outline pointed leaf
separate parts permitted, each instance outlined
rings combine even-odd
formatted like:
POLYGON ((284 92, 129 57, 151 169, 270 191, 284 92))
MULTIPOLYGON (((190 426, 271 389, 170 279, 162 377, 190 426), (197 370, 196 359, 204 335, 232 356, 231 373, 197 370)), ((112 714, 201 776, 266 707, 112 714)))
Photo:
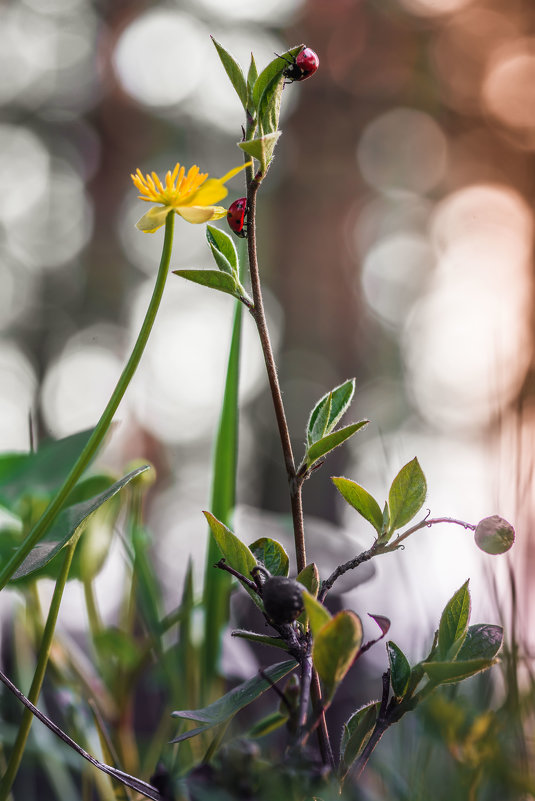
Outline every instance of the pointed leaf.
POLYGON ((181 734, 170 742, 179 742, 189 738, 199 732, 221 724, 232 718, 236 713, 251 703, 267 690, 271 688, 271 682, 276 682, 295 668, 297 664, 295 660, 291 659, 268 667, 263 671, 266 676, 257 675, 239 685, 205 708, 194 710, 183 710, 171 712, 174 717, 196 721, 204 724, 202 728, 181 734))
POLYGON ((284 85, 284 79, 282 75, 277 75, 269 82, 261 96, 258 106, 258 121, 261 134, 268 134, 277 131, 279 126, 279 122, 282 93, 284 85))
POLYGON ((359 617, 353 611, 343 610, 336 615, 323 626, 314 638, 313 653, 313 663, 325 688, 325 697, 327 701, 331 699, 337 686, 342 680, 351 666, 359 650, 362 640, 362 625, 359 617))
POLYGON ((338 430, 324 437, 307 449, 306 460, 307 467, 309 467, 325 455, 340 445, 355 434, 359 430, 368 424, 369 420, 365 420, 352 424, 338 430))
POLYGON ((380 706, 380 702, 373 702, 363 707, 355 712, 344 725, 340 749, 340 779, 344 778, 354 761, 359 757, 368 741, 375 726, 380 706))
POLYGON ((241 67, 231 54, 219 43, 218 43, 212 35, 211 37, 223 65, 231 82, 237 93, 244 108, 247 109, 247 89, 245 79, 241 67))
POLYGON ((303 585, 314 598, 317 598, 320 582, 319 572, 316 563, 310 563, 297 575, 296 580, 303 585))
POLYGON ((60 514, 51 528, 47 536, 54 537, 54 541, 44 541, 35 546, 12 577, 12 581, 28 576, 45 566, 72 538, 81 534, 81 527, 86 523, 88 518, 107 501, 115 495, 133 479, 141 473, 149 469, 149 466, 144 466, 131 472, 115 483, 105 491, 88 500, 66 508, 60 514))
POLYGON ((222 230, 210 225, 206 225, 206 235, 209 245, 216 249, 225 257, 226 261, 230 266, 233 273, 236 274, 238 269, 238 255, 232 237, 222 230))
POLYGON ((377 624, 381 630, 381 637, 385 636, 388 632, 391 626, 391 622, 389 618, 385 616, 368 613, 369 617, 371 617, 377 624))
POLYGON ((249 111, 253 113, 252 115, 254 116, 253 96, 254 87, 258 77, 258 73, 253 53, 251 53, 251 59, 247 77, 248 105, 249 111))
POLYGON ((331 412, 332 402, 332 393, 328 393, 320 403, 314 410, 314 417, 312 420, 312 414, 307 433, 307 441, 309 446, 320 440, 328 431, 328 426, 331 412))
MULTIPOLYGON (((256 560, 251 550, 222 523, 215 518, 210 512, 203 511, 215 540, 220 550, 222 555, 230 566, 246 577, 250 579, 251 572, 256 565, 256 560)), ((262 604, 257 594, 250 589, 247 585, 243 585, 259 608, 262 608, 262 604)))
POLYGON ((415 458, 402 468, 392 483, 389 494, 390 521, 389 530, 391 532, 402 527, 411 520, 423 505, 427 492, 426 480, 417 459, 415 458))
POLYGON ((277 77, 281 77, 284 70, 293 60, 293 58, 306 46, 302 44, 286 51, 269 63, 259 75, 255 83, 253 94, 253 99, 254 107, 258 108, 262 95, 270 82, 277 77))
POLYGON ((400 648, 394 642, 390 641, 386 643, 391 672, 390 676, 393 692, 397 699, 402 699, 408 689, 411 670, 409 662, 400 648))
POLYGON ((422 668, 433 683, 438 684, 454 683, 470 677, 489 668, 496 663, 496 659, 487 659, 481 658, 472 660, 437 662, 426 662, 422 663, 422 668))
POLYGON ((317 599, 307 591, 303 591, 303 600, 305 608, 305 612, 308 618, 313 637, 317 635, 326 623, 330 621, 332 617, 330 613, 323 604, 316 600, 317 599))
POLYGON ((210 248, 218 269, 223 272, 232 276, 234 276, 234 273, 232 267, 227 259, 224 254, 220 252, 217 248, 210 244, 210 248))
POLYGON ((288 722, 288 714, 284 714, 284 712, 276 711, 266 716, 252 726, 247 733, 245 737, 256 739, 260 738, 276 730, 288 722))
POLYGON ((174 270, 173 273, 179 276, 198 284, 206 286, 234 296, 238 298, 242 297, 241 288, 233 276, 219 270, 197 269, 174 270))
POLYGON ((467 633, 471 609, 470 593, 468 589, 469 579, 462 586, 452 597, 446 605, 442 614, 439 627, 437 661, 452 660, 456 657, 463 643, 467 633))
POLYGON ((256 643, 276 647, 286 651, 288 651, 289 647, 285 640, 277 637, 272 637, 255 632, 239 629, 232 631, 231 636, 249 640, 256 643))
POLYGON ((503 629, 501 626, 488 624, 477 624, 469 626, 463 643, 457 655, 456 662, 477 659, 493 659, 499 651, 503 642, 503 629))
POLYGON ((370 493, 355 482, 343 477, 332 477, 332 481, 344 499, 364 517, 367 521, 371 523, 380 536, 383 528, 383 516, 380 506, 370 493))
POLYGON ((284 576, 288 576, 289 570, 289 557, 281 544, 273 539, 263 537, 252 543, 249 547, 257 561, 264 565, 271 575, 284 576))
POLYGON ((257 159, 260 163, 262 173, 265 174, 273 157, 273 153, 279 137, 282 131, 276 131, 253 139, 242 142, 238 142, 238 146, 245 152, 257 159))
POLYGON ((330 433, 334 428, 348 408, 352 400, 355 389, 355 379, 350 379, 335 388, 320 399, 312 411, 307 426, 307 440, 309 445, 313 443, 308 436, 314 427, 316 418, 322 406, 330 394, 331 398, 331 406, 327 425, 325 429, 324 433, 330 433))

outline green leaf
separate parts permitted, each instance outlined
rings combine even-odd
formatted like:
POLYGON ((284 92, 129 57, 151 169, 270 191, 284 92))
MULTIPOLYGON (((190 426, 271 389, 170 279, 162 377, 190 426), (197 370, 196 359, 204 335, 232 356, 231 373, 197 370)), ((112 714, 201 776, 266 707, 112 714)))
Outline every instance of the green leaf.
POLYGON ((283 650, 288 651, 289 647, 285 640, 278 637, 273 637, 255 632, 238 629, 232 631, 231 636, 249 640, 250 641, 260 644, 276 647, 283 650))
POLYGON ((330 613, 323 604, 322 604, 312 595, 306 590, 303 593, 303 600, 305 608, 305 612, 309 622, 313 637, 316 637, 325 624, 329 622, 332 618, 330 613))
POLYGON ((296 576, 296 581, 302 584, 314 598, 316 598, 319 590, 320 580, 319 572, 316 563, 310 563, 296 576))
POLYGON ((251 53, 251 59, 247 77, 248 105, 249 111, 254 113, 253 97, 253 93, 255 84, 258 77, 258 73, 253 53, 251 53))
POLYGON ((206 235, 209 245, 218 251, 224 256, 226 263, 231 267, 230 272, 237 275, 238 267, 238 255, 232 237, 225 232, 214 226, 206 225, 206 235))
POLYGON ((269 63, 259 75, 255 83, 253 93, 253 100, 254 108, 258 109, 262 95, 268 86, 273 80, 282 76, 284 70, 293 59, 306 45, 301 44, 286 51, 269 63))
MULTIPOLYGON (((239 410, 238 399, 239 389, 241 340, 243 305, 236 302, 221 410, 214 446, 212 487, 210 505, 213 515, 225 525, 230 525, 235 504, 238 448, 239 410)), ((228 623, 231 576, 220 570, 214 570, 213 564, 218 561, 220 552, 216 540, 209 532, 205 565, 203 591, 204 631, 204 646, 202 650, 201 679, 208 688, 220 673, 221 641, 222 634, 228 623)))
POLYGON ((465 639, 457 655, 456 662, 477 659, 493 659, 499 651, 503 642, 503 629, 501 626, 488 624, 476 624, 468 627, 465 639))
MULTIPOLYGON (((204 512, 212 533, 222 555, 230 566, 246 577, 250 579, 251 572, 256 565, 256 560, 251 550, 222 523, 218 520, 209 512, 204 512)), ((258 595, 246 585, 243 585, 259 608, 263 608, 261 601, 258 595)))
POLYGON ((238 146, 245 152, 252 156, 260 162, 261 172, 265 175, 272 159, 274 150, 282 131, 274 131, 276 132, 266 134, 256 138, 242 142, 238 142, 238 146))
POLYGON ((313 651, 313 663, 325 688, 325 700, 329 701, 332 697, 337 686, 342 680, 353 663, 362 642, 362 625, 359 617, 353 611, 345 610, 338 613, 322 627, 314 638, 313 651))
POLYGON ((368 424, 369 420, 364 420, 357 423, 352 424, 338 430, 324 437, 308 448, 306 455, 306 460, 307 468, 311 466, 323 456, 333 450, 355 434, 359 430, 368 424))
POLYGON ((402 651, 394 642, 388 641, 386 645, 389 659, 391 675, 390 676, 393 692, 397 699, 402 699, 407 691, 411 672, 410 664, 402 651))
POLYGON ((453 660, 457 655, 463 643, 467 633, 471 609, 470 594, 468 588, 469 581, 468 579, 447 603, 442 614, 439 627, 437 661, 453 660))
POLYGON ((328 421, 324 430, 321 435, 331 432, 349 407, 353 397, 355 389, 355 379, 350 379, 335 388, 320 399, 312 411, 307 426, 307 444, 310 445, 317 440, 311 438, 312 431, 316 428, 316 419, 330 395, 331 399, 328 421))
POLYGON ((48 440, 39 445, 37 452, 20 454, 16 453, 8 453, 0 456, 0 502, 10 509, 15 501, 23 495, 36 495, 50 493, 62 484, 88 441, 92 433, 92 429, 83 431, 59 440, 48 440))
POLYGON ((266 676, 257 675, 239 685, 205 708, 194 710, 184 710, 172 712, 172 716, 202 723, 202 728, 184 733, 170 741, 174 743, 188 739, 201 731, 220 725, 230 719, 239 711, 251 703, 279 680, 295 668, 297 664, 295 660, 291 659, 268 667, 263 671, 266 676))
POLYGON ((322 400, 319 405, 315 407, 309 423, 307 434, 307 439, 308 447, 320 440, 325 434, 329 433, 328 427, 332 405, 332 393, 328 393, 322 400))
POLYGON ((489 668, 496 663, 496 659, 489 659, 482 658, 476 659, 459 661, 431 662, 425 662, 420 664, 432 683, 439 684, 454 683, 470 677, 489 668))
POLYGON ((366 519, 375 529, 380 536, 383 529, 383 515, 380 507, 376 500, 364 488, 353 481, 343 477, 332 477, 332 481, 344 499, 366 519))
POLYGON ((288 722, 288 714, 285 714, 279 711, 276 711, 263 718, 252 726, 247 733, 245 737, 256 739, 260 738, 276 730, 288 722))
POLYGON ((410 521, 423 505, 427 492, 426 480, 417 459, 415 457, 401 469, 392 483, 389 494, 390 522, 389 529, 390 533, 400 528, 410 521))
POLYGON ((250 549, 257 561, 264 565, 267 570, 273 575, 282 576, 288 576, 289 570, 289 557, 281 544, 273 539, 264 537, 258 539, 249 546, 250 549))
POLYGON ((237 93, 244 108, 247 109, 247 89, 245 79, 241 67, 231 54, 219 43, 218 43, 212 35, 211 37, 223 65, 231 82, 237 93))
POLYGON ((349 770, 352 764, 361 754, 370 737, 375 725, 380 706, 380 702, 373 702, 361 708, 354 713, 344 725, 343 730, 340 748, 340 779, 343 779, 349 770))
POLYGON ((284 79, 282 75, 276 75, 266 87, 258 104, 258 119, 260 131, 264 135, 278 131, 279 124, 280 110, 284 79))
POLYGON ((115 483, 105 491, 88 500, 66 508, 60 514, 49 531, 47 536, 55 539, 51 541, 45 540, 35 546, 14 574, 11 581, 17 580, 30 575, 41 569, 51 561, 73 537, 81 535, 83 526, 92 514, 115 495, 137 476, 149 468, 147 465, 131 472, 115 483))
POLYGON ((198 284, 206 286, 234 296, 239 299, 242 295, 241 287, 233 276, 225 272, 219 270, 197 269, 183 269, 173 271, 173 273, 179 276, 198 284))
POLYGON ((219 270, 234 277, 234 273, 232 267, 226 257, 217 248, 210 244, 210 248, 215 261, 219 270))

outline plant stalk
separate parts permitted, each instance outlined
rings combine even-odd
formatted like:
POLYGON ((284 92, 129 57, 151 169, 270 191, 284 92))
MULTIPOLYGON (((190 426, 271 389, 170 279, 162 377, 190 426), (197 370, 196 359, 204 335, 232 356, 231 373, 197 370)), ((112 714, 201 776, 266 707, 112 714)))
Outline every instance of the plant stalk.
POLYGON ((139 334, 129 359, 107 405, 90 438, 65 481, 36 524, 26 537, 10 560, 5 564, 0 572, 0 591, 4 587, 26 558, 35 545, 39 542, 55 520, 68 496, 98 450, 110 426, 115 413, 136 370, 150 335, 161 300, 168 273, 173 238, 174 220, 174 213, 169 213, 166 218, 164 243, 156 282, 148 309, 139 334))

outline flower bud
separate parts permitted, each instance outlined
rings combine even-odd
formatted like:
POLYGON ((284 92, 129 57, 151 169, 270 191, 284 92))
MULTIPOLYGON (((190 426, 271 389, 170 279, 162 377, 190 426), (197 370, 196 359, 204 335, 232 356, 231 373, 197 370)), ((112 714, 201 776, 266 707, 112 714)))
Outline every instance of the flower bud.
POLYGON ((477 524, 475 531, 475 541, 478 547, 486 553, 495 555, 504 553, 512 547, 515 539, 515 531, 512 525, 503 518, 497 515, 493 515, 482 520, 477 524))

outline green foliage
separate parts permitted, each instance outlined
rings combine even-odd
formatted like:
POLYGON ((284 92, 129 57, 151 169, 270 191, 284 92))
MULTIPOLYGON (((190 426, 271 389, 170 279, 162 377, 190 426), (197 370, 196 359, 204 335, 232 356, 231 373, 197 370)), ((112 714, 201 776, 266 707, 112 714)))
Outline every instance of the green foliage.
POLYGON ((249 546, 250 551, 251 551, 258 563, 262 564, 272 575, 283 576, 288 576, 289 570, 289 559, 288 555, 280 543, 269 538, 264 537, 258 539, 249 546))
POLYGON ((273 685, 270 684, 278 681, 296 667, 296 663, 294 659, 275 664, 263 670, 263 676, 258 675, 239 685, 205 708, 194 710, 182 710, 172 712, 173 717, 194 721, 203 724, 202 727, 184 733, 174 738, 171 742, 180 742, 208 729, 225 723, 239 711, 250 704, 273 685))
POLYGON ((306 465, 308 469, 319 460, 351 437, 358 431, 366 425, 370 421, 364 420, 357 423, 349 425, 325 436, 315 442, 307 449, 306 457, 306 465))
POLYGON ((247 85, 241 67, 231 54, 212 36, 211 38, 232 85, 236 91, 245 110, 247 109, 248 100, 247 85))
POLYGON ((450 660, 455 658, 463 643, 467 633, 470 616, 471 604, 467 581, 452 597, 445 607, 441 617, 439 629, 437 660, 450 660))
POLYGON ((355 482, 343 477, 332 477, 332 481, 344 499, 366 519, 375 529, 378 535, 381 535, 383 528, 383 514, 376 500, 362 487, 355 482))
POLYGON ((390 518, 388 528, 389 535, 402 527, 410 521, 422 507, 427 493, 427 486, 425 477, 416 457, 402 468, 393 481, 390 490, 388 499, 390 518))
POLYGON ((344 725, 340 747, 340 754, 339 775, 342 780, 346 776, 352 764, 360 755, 369 739, 374 728, 379 710, 380 704, 376 702, 372 702, 353 713, 349 719, 344 725))
POLYGON ((313 635, 315 638, 319 633, 324 625, 332 619, 332 616, 323 604, 316 600, 317 599, 306 590, 303 594, 303 601, 305 608, 305 618, 308 622, 313 635))
POLYGON ((409 662, 404 654, 398 646, 390 640, 387 644, 387 649, 390 667, 390 679, 393 692, 397 699, 402 699, 405 695, 408 689, 411 671, 409 662))
POLYGON ((319 590, 320 582, 319 572, 316 563, 310 563, 297 575, 296 580, 303 585, 314 598, 316 598, 319 590))
POLYGON ((362 625, 359 617, 353 611, 345 610, 340 612, 323 625, 314 637, 313 656, 313 663, 324 686, 326 699, 331 699, 337 687, 344 677, 354 661, 362 642, 362 625))

